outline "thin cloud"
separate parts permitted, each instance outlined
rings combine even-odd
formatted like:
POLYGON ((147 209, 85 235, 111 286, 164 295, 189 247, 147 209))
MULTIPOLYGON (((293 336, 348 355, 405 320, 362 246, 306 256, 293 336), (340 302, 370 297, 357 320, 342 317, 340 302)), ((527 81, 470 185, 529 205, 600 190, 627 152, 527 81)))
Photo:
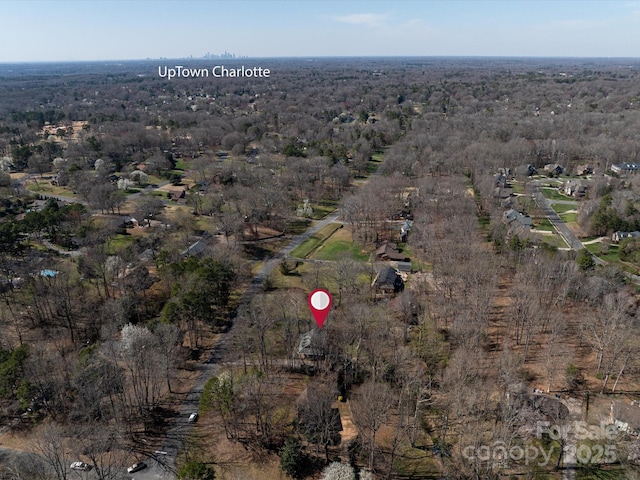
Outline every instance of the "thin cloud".
POLYGON ((631 10, 632 15, 640 15, 640 1, 630 1, 623 4, 630 10, 631 10))
POLYGON ((377 27, 383 24, 388 17, 389 16, 384 14, 366 13, 362 13, 360 14, 353 14, 333 17, 333 20, 338 22, 343 23, 354 25, 363 25, 369 27, 377 27))

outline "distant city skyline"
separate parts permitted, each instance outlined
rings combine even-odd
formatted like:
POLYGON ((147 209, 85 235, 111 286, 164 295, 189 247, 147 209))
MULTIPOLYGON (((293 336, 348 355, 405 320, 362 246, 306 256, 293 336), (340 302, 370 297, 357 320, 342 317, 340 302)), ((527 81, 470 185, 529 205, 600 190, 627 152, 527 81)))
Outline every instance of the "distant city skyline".
POLYGON ((640 57, 640 1, 607 0, 485 0, 322 1, 230 0, 206 1, 21 1, 5 0, 0 3, 0 17, 3 21, 0 31, 0 62, 73 61, 202 58, 209 52, 214 56, 229 52, 237 57, 442 56, 574 57, 640 57))

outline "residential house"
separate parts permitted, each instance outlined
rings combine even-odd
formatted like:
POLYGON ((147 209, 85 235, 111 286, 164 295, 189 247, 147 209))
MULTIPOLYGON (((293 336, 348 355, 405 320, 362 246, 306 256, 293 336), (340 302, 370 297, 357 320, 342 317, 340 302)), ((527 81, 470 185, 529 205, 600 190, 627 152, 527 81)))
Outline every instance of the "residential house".
POLYGON ((398 220, 407 219, 412 220, 413 218, 410 205, 405 205, 402 210, 397 211, 397 212, 392 214, 391 217, 392 220, 398 220))
POLYGON ((169 198, 171 201, 178 202, 186 197, 186 191, 184 190, 180 190, 178 191, 170 191, 169 194, 169 198))
POLYGON ((390 266, 386 266, 380 271, 374 280, 373 284, 376 299, 382 299, 389 298, 400 292, 404 289, 404 283, 398 271, 394 268, 390 266))
POLYGON ((508 186, 508 181, 507 176, 501 173, 499 173, 494 176, 494 185, 495 187, 504 188, 508 186))
POLYGON ((198 256, 205 252, 209 246, 207 241, 204 237, 197 240, 194 244, 190 244, 188 248, 181 252, 181 256, 185 257, 192 256, 198 256))
POLYGON ((617 164, 613 164, 611 167, 611 171, 619 174, 622 173, 635 173, 640 171, 640 164, 634 163, 621 163, 617 164))
POLYGON ((509 209, 503 213, 503 220, 507 225, 512 226, 517 226, 529 229, 533 226, 531 217, 523 214, 513 209, 509 209))
POLYGON ((319 331, 314 329, 301 335, 300 338, 297 352, 299 357, 303 360, 307 359, 314 361, 321 359, 324 355, 323 349, 321 348, 322 340, 319 331))
POLYGON ((402 242, 406 242, 408 234, 410 231, 413 225, 413 221, 409 219, 406 219, 403 225, 401 226, 400 231, 400 241, 402 242))
POLYGON ((507 199, 513 196, 513 188, 507 187, 495 187, 493 195, 494 197, 502 200, 507 199))
POLYGON ((565 168, 558 164, 554 163, 549 163, 551 164, 546 164, 544 167, 544 171, 552 174, 559 175, 563 173, 565 168))
POLYGON ((583 165, 580 165, 576 167, 576 176, 584 176, 593 174, 593 167, 587 164, 583 165))
POLYGON ((611 403, 609 420, 617 429, 619 431, 636 436, 640 436, 640 402, 636 401, 626 402, 618 400, 613 400, 611 403))
POLYGON ((49 199, 44 198, 46 199, 40 199, 33 201, 27 210, 27 213, 32 212, 39 212, 46 208, 47 205, 49 201, 49 199))
POLYGON ((628 238, 636 238, 640 237, 640 233, 639 231, 627 232, 617 231, 613 233, 612 237, 612 241, 616 243, 618 243, 628 238))
POLYGON ((513 197, 509 197, 500 200, 500 205, 502 208, 509 209, 513 208, 514 204, 513 197))
POLYGON ((397 269, 401 274, 405 274, 413 272, 412 271, 412 266, 411 262, 407 262, 400 261, 396 262, 397 269))
POLYGON ((380 245, 376 251, 376 256, 377 260, 386 261, 409 261, 408 257, 399 251, 396 244, 386 241, 380 245))
POLYGON ((151 263, 155 259, 155 255, 152 249, 147 249, 140 253, 137 257, 137 258, 140 262, 147 263, 151 263))
POLYGON ((570 180, 565 183, 563 187, 563 191, 565 195, 572 196, 577 198, 581 198, 586 196, 588 184, 585 180, 570 180))
POLYGON ((35 212, 39 212, 45 209, 49 205, 57 205, 57 207, 65 206, 70 204, 65 201, 52 197, 41 197, 37 200, 35 200, 30 204, 28 209, 26 209, 26 213, 35 212))

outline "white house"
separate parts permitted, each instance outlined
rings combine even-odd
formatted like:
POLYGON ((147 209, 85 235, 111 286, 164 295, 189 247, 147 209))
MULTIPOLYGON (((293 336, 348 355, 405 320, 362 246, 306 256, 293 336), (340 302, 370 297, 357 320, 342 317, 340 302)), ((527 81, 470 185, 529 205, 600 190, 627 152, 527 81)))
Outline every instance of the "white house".
POLYGON ((627 232, 617 231, 613 233, 612 237, 612 241, 616 243, 618 243, 625 239, 630 238, 635 238, 640 237, 640 233, 639 231, 627 232))

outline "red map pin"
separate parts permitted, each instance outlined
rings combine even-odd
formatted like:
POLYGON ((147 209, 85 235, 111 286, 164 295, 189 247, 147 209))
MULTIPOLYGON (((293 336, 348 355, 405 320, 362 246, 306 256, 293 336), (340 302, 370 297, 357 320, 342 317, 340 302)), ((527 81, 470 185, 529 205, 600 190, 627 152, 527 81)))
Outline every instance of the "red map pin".
POLYGON ((308 297, 308 301, 309 307, 319 328, 322 328, 323 325, 331 308, 332 302, 331 294, 326 289, 316 289, 311 292, 308 297))

